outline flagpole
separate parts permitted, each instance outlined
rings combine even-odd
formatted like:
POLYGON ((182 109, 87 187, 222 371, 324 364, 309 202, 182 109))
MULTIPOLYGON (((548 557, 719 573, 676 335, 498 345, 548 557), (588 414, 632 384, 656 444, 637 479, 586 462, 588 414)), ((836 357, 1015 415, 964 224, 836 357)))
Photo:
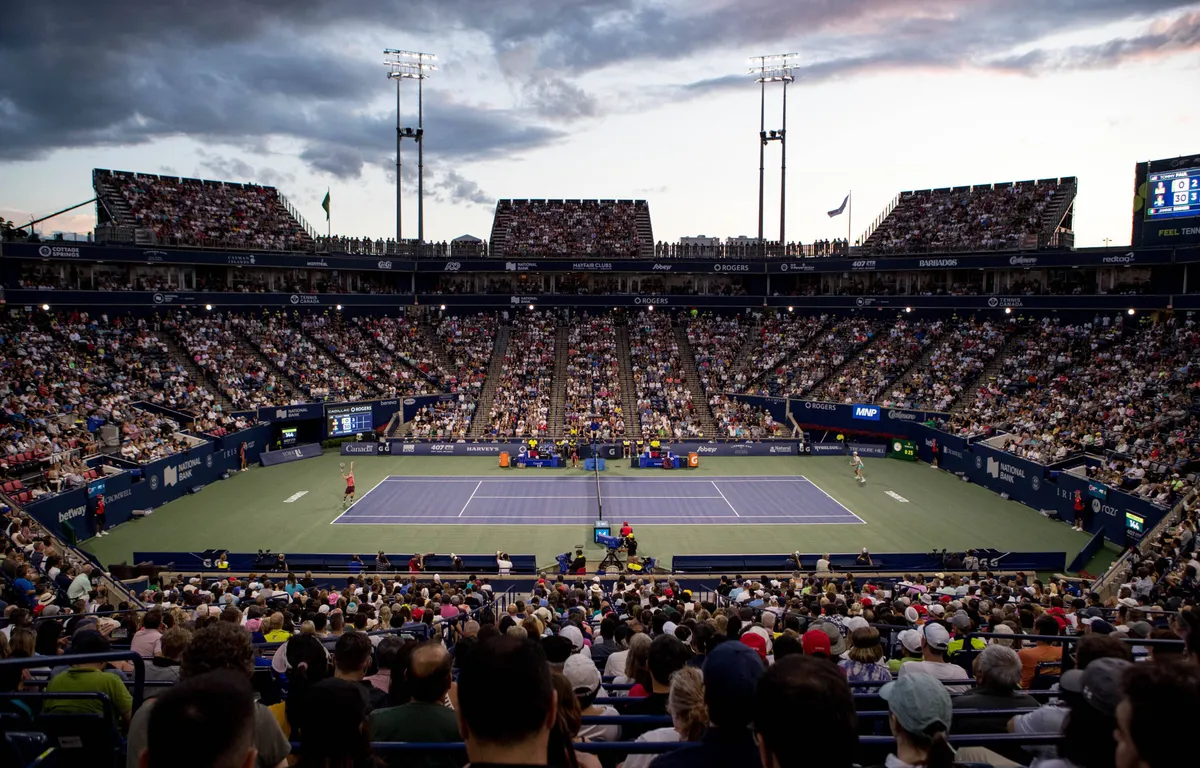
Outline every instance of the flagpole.
POLYGON ((848 256, 851 245, 852 217, 852 189, 848 194, 848 221, 847 254, 848 256))

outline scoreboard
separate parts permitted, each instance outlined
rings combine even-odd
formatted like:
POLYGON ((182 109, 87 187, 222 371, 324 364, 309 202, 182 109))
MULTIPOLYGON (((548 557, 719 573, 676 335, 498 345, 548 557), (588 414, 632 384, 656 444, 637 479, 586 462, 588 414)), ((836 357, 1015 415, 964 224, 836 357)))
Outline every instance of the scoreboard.
POLYGON ((1148 173, 1147 179, 1147 195, 1145 203, 1145 216, 1148 221, 1172 218, 1182 218, 1200 216, 1200 167, 1148 173))
POLYGON ((373 431, 373 413, 371 404, 349 404, 329 407, 326 408, 326 414, 329 437, 351 436, 360 433, 373 431))

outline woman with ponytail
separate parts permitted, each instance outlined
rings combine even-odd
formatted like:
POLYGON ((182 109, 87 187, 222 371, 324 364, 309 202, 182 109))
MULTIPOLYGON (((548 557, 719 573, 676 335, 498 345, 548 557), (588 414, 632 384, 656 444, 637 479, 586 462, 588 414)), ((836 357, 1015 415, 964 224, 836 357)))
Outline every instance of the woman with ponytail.
POLYGON ((886 761, 887 768, 910 768, 918 765, 927 768, 951 768, 955 760, 955 752, 948 740, 952 709, 951 698, 941 680, 930 675, 919 674, 900 677, 896 682, 886 684, 880 690, 881 697, 888 702, 890 713, 889 719, 891 731, 896 740, 896 752, 886 761))
POLYGON ((582 723, 581 710, 570 681, 561 673, 552 672, 552 680, 558 697, 555 723, 550 731, 547 746, 547 765, 551 768, 602 768, 599 759, 590 753, 579 753, 574 750, 573 744, 577 739, 582 723))
MULTIPOLYGON (((709 723, 709 715, 705 702, 702 670, 694 667, 685 667, 671 674, 667 711, 672 717, 672 727, 659 728, 646 732, 637 738, 637 742, 696 742, 701 740, 709 723)), ((647 768, 658 755, 651 754, 632 754, 623 762, 623 768, 647 768)))
POLYGON ((291 638, 286 645, 288 693, 285 701, 270 707, 285 734, 291 741, 298 741, 298 708, 308 695, 312 686, 332 674, 327 651, 316 636, 303 634, 291 638))

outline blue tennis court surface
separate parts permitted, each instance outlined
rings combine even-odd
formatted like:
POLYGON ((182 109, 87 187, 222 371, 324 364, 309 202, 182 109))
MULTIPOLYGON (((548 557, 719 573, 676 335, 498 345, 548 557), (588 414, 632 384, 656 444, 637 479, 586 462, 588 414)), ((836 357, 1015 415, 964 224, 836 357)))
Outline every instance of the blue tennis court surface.
MULTIPOLYGON (((333 524, 412 525, 565 525, 592 523, 599 516, 594 476, 510 479, 491 477, 413 477, 389 476, 365 494, 334 520, 333 524)), ((604 518, 610 521, 630 520, 636 524, 716 525, 864 524, 863 520, 803 476, 761 477, 600 478, 604 518)))

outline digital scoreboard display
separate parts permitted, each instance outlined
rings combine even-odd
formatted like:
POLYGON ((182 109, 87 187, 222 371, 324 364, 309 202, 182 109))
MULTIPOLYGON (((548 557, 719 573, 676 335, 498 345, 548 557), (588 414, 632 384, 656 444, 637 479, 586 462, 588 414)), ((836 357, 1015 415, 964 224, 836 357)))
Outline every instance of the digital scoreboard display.
POLYGON ((371 432, 373 428, 373 417, 372 406, 359 404, 327 407, 326 414, 329 437, 349 436, 364 432, 371 432))
POLYGON ((1200 166, 1175 170, 1151 172, 1147 175, 1146 186, 1145 217, 1147 221, 1200 216, 1200 166))

